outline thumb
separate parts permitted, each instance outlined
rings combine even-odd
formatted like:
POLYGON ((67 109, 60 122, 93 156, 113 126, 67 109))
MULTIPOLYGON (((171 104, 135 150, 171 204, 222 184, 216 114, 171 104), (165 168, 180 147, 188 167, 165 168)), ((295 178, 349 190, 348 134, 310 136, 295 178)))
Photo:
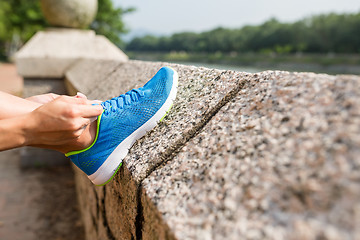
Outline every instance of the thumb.
POLYGON ((77 93, 75 97, 78 98, 82 98, 87 99, 86 95, 82 94, 84 93, 78 92, 77 93))

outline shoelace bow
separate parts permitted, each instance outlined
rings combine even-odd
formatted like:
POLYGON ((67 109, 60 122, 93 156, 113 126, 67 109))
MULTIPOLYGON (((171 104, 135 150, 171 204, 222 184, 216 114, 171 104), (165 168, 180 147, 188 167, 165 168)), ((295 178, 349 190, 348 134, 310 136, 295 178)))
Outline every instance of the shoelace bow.
POLYGON ((129 105, 132 103, 130 102, 135 102, 139 100, 139 98, 144 96, 144 92, 140 89, 134 89, 130 91, 117 97, 111 99, 101 103, 101 104, 105 111, 103 112, 107 115, 109 111, 116 112, 117 109, 123 109, 124 107, 124 105, 129 105))

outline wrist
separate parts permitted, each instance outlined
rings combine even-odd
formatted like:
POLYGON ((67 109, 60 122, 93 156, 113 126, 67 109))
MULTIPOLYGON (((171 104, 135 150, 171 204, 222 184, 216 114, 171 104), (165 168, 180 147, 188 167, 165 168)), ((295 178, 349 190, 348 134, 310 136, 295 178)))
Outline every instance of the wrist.
POLYGON ((25 146, 27 144, 26 137, 24 129, 24 124, 26 120, 21 117, 17 117, 13 118, 10 118, 1 120, 0 128, 1 132, 0 137, 0 150, 5 150, 13 148, 25 146))
POLYGON ((19 147, 26 146, 28 143, 27 134, 26 136, 27 129, 26 124, 27 126, 27 119, 25 116, 28 114, 24 115, 14 118, 13 125, 14 123, 13 130, 14 136, 19 147))
POLYGON ((18 136, 21 142, 22 146, 27 146, 33 144, 33 137, 34 133, 33 132, 34 126, 33 122, 32 113, 28 113, 28 114, 18 117, 17 122, 17 127, 19 130, 18 136))

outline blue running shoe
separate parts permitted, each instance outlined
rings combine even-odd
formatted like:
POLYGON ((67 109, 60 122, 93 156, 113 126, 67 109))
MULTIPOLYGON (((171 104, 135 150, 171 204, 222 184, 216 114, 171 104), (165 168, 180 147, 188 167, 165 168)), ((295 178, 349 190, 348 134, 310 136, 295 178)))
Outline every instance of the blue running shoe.
POLYGON ((168 67, 162 67, 153 78, 142 87, 138 89, 134 89, 124 94, 101 103, 104 111, 98 118, 97 123, 97 131, 95 141, 86 149, 79 151, 70 152, 65 155, 71 159, 74 164, 87 174, 90 180, 96 185, 104 185, 110 181, 121 166, 122 162, 129 150, 136 140, 140 138, 155 127, 159 121, 161 121, 170 109, 176 97, 178 81, 178 75, 175 70, 168 67))

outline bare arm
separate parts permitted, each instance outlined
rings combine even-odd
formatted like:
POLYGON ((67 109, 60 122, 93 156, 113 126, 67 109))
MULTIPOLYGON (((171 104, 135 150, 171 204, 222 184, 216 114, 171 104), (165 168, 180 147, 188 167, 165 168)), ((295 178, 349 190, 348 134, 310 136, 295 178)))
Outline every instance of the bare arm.
POLYGON ((5 93, 0 91, 0 119, 3 119, 16 117, 30 112, 41 106, 43 104, 36 102, 32 101, 28 101, 24 99, 5 93))
POLYGON ((33 111, 16 117, 0 120, 0 150, 4 150, 27 145, 43 146, 65 152, 77 146, 76 143, 80 146, 85 145, 89 143, 89 136, 83 143, 81 139, 85 136, 84 131, 89 135, 90 118, 95 117, 101 114, 103 110, 101 106, 97 106, 89 105, 88 100, 81 98, 77 98, 62 96, 54 100, 37 108, 33 111), (67 145, 67 148, 62 147, 67 145))

